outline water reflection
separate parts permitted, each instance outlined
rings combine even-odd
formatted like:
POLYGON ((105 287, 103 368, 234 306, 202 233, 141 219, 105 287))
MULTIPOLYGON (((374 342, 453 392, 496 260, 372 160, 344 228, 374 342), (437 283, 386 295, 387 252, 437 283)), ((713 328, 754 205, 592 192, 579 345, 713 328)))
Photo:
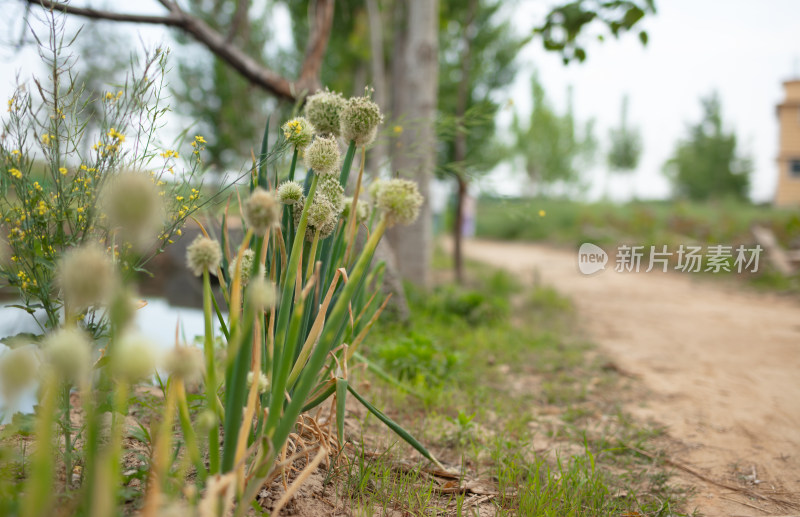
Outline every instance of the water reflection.
MULTIPOLYGON (((202 309, 172 306, 163 298, 147 298, 147 305, 137 311, 134 324, 141 333, 157 344, 159 348, 164 350, 175 345, 176 327, 182 342, 192 343, 194 337, 202 335, 204 326, 202 309)), ((3 306, 0 310, 0 338, 26 333, 41 334, 41 329, 32 316, 18 308, 3 306)), ((14 412, 32 412, 36 401, 36 386, 24 391, 14 403, 14 407, 6 407, 6 402, 0 397, 0 425, 9 422, 14 412)), ((0 356, 9 349, 6 345, 0 343, 0 356)), ((35 314, 43 324, 43 314, 35 314)))

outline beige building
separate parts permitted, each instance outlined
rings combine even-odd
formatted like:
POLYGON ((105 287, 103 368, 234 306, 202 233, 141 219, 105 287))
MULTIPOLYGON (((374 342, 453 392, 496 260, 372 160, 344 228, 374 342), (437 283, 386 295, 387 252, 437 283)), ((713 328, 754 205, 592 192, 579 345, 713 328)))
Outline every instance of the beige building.
POLYGON ((775 204, 779 206, 800 205, 800 79, 783 82, 785 97, 782 103, 777 106, 777 113, 780 129, 778 163, 779 175, 775 200, 775 204))

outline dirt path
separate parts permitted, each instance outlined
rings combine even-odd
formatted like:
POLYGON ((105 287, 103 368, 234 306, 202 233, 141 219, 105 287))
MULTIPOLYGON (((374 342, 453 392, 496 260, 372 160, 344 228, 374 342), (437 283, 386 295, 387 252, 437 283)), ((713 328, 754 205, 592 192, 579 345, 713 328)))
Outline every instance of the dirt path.
MULTIPOLYGON (((679 445, 670 453, 678 461, 711 478, 739 486, 750 486, 759 492, 799 503, 800 491, 800 304, 789 300, 709 283, 687 274, 655 273, 615 273, 612 258, 606 270, 587 278, 577 270, 577 253, 533 244, 471 241, 465 243, 465 256, 526 275, 530 279, 536 269, 540 279, 573 299, 587 334, 625 370, 637 374, 649 392, 642 404, 627 409, 636 415, 663 423, 679 445)), ((686 480, 698 486, 698 493, 692 502, 706 515, 783 515, 800 513, 800 507, 785 507, 717 487, 689 475, 686 480)))

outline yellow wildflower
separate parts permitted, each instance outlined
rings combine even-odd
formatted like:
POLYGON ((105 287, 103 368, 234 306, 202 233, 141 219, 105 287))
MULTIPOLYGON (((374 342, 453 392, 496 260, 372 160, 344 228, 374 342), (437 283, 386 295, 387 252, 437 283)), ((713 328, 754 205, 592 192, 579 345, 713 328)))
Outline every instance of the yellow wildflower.
POLYGON ((107 134, 110 138, 115 139, 120 142, 124 142, 125 140, 125 135, 124 135, 119 132, 114 129, 116 128, 111 128, 109 132, 107 134))

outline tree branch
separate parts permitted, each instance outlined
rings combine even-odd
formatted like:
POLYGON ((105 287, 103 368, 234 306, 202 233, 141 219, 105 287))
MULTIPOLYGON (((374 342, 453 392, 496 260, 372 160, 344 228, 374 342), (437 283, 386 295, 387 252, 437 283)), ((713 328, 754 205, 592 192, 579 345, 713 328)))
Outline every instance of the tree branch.
POLYGON ((43 8, 92 19, 99 19, 118 22, 145 23, 146 24, 157 24, 176 27, 180 26, 181 21, 178 17, 173 15, 167 16, 160 16, 118 13, 109 11, 94 9, 90 7, 77 7, 65 3, 55 2, 48 0, 24 0, 29 4, 42 6, 43 8))
POLYGON ((158 0, 170 13, 166 16, 142 15, 115 12, 84 7, 73 6, 66 3, 47 0, 22 0, 33 5, 40 5, 44 8, 90 19, 120 22, 154 24, 177 28, 187 33, 253 84, 279 97, 293 101, 306 92, 313 92, 319 88, 319 72, 330 35, 333 18, 333 0, 317 0, 313 29, 306 52, 299 80, 295 82, 291 82, 279 74, 266 67, 234 45, 225 37, 200 19, 180 10, 178 6, 170 0, 158 0))
POLYGON ((320 70, 331 32, 334 10, 334 0, 315 0, 313 7, 313 16, 311 34, 306 49, 304 61, 302 65, 299 82, 307 87, 310 92, 318 89, 320 70))

